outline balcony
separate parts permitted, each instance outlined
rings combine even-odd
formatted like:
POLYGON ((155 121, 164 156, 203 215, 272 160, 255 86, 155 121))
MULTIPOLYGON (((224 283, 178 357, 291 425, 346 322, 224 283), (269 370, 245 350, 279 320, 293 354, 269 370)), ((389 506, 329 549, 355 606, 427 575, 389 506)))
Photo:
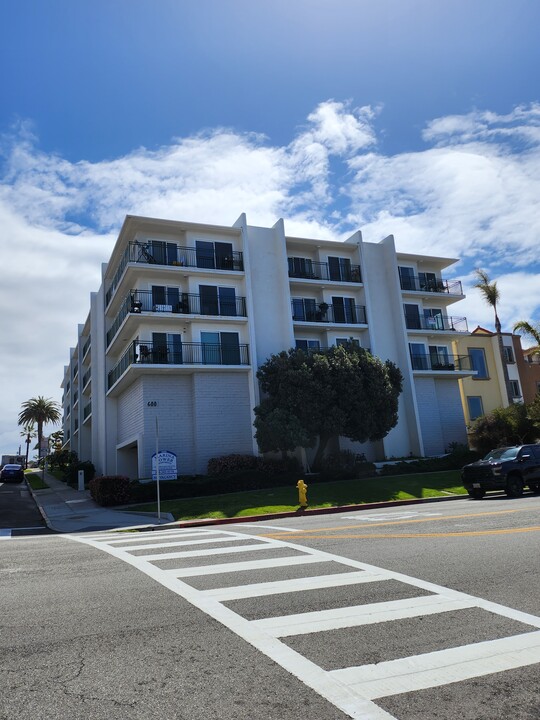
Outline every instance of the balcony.
POLYGON ((108 347, 128 314, 139 314, 143 312, 160 313, 170 313, 190 315, 208 315, 220 317, 247 317, 245 297, 236 297, 226 298, 201 296, 201 295, 177 292, 173 298, 170 293, 163 303, 154 303, 155 297, 151 291, 131 290, 124 300, 119 311, 107 333, 106 338, 108 347))
POLYGON ((85 342, 82 349, 82 355, 83 359, 84 359, 87 353, 90 348, 91 342, 91 336, 88 336, 88 337, 85 342))
POLYGON ((108 374, 108 390, 114 385, 130 366, 161 366, 165 365, 170 366, 188 365, 205 366, 245 366, 249 366, 249 346, 245 344, 201 343, 154 343, 150 341, 143 341, 138 343, 132 343, 117 364, 108 374))
POLYGON ((293 321, 313 323, 338 324, 367 324, 366 311, 365 306, 348 304, 340 305, 330 305, 324 302, 317 305, 313 300, 292 300, 292 313, 293 321))
POLYGON ((318 280, 361 283, 362 281, 360 266, 347 264, 343 265, 331 265, 325 262, 318 262, 307 259, 299 258, 288 258, 288 271, 289 277, 296 278, 318 280))
POLYGON ((412 370, 417 371, 431 371, 448 372, 471 371, 473 370, 470 356, 466 355, 451 355, 439 352, 437 353, 411 353, 412 370))
POLYGON ((444 293, 454 295, 461 295, 463 294, 461 281, 451 281, 420 275, 422 276, 400 276, 400 285, 402 290, 409 291, 435 293, 444 293))
POLYGON ((83 376, 83 389, 84 389, 90 380, 91 376, 91 371, 92 370, 88 369, 83 376))
POLYGON ((188 267, 207 269, 235 271, 244 271, 242 252, 229 250, 225 251, 217 248, 213 250, 206 248, 185 247, 174 243, 160 243, 155 245, 151 243, 129 242, 119 264, 110 286, 106 294, 106 305, 108 305, 128 263, 138 263, 163 266, 188 267))
POLYGON ((84 422, 90 417, 92 410, 92 404, 90 400, 85 406, 83 410, 83 422, 84 422))
POLYGON ((467 318, 453 317, 436 314, 428 316, 405 316, 406 326, 407 330, 417 330, 433 332, 449 332, 468 333, 467 318))

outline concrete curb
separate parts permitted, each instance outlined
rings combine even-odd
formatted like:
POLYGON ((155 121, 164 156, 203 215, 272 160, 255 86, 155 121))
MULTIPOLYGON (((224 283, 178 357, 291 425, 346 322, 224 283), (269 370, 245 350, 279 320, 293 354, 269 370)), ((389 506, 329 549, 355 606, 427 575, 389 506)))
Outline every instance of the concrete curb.
POLYGON ((272 513, 262 515, 244 516, 233 518, 214 518, 191 520, 179 520, 167 525, 139 527, 138 532, 158 531, 167 529, 178 528, 200 527, 229 524, 235 524, 268 520, 277 520, 290 517, 300 517, 342 513, 401 506, 405 506, 468 499, 469 495, 453 495, 440 497, 412 499, 408 500, 387 501, 357 505, 350 505, 327 508, 306 509, 292 512, 272 513))
POLYGON ((25 477, 24 481, 35 503, 37 508, 43 519, 47 528, 54 532, 58 532, 52 525, 49 520, 33 489, 30 484, 25 477))

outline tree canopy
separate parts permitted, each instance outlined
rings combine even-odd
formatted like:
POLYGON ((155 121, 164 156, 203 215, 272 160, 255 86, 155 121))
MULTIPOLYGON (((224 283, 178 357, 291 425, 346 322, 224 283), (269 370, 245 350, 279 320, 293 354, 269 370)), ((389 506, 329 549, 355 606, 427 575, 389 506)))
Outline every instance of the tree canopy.
POLYGON ((18 419, 18 425, 36 424, 37 428, 38 446, 38 453, 41 453, 41 448, 43 433, 43 426, 49 423, 56 424, 61 420, 60 405, 55 401, 41 396, 29 399, 22 404, 18 419))
POLYGON ((402 376, 400 370, 390 361, 384 362, 367 351, 352 344, 311 352, 293 349, 271 356, 257 373, 264 399, 255 409, 256 437, 261 451, 287 451, 299 446, 312 446, 320 438, 313 467, 318 467, 331 437, 340 435, 359 442, 383 439, 398 422, 398 399, 402 389, 402 376))
POLYGON ((534 443, 540 434, 540 401, 536 400, 533 404, 527 405, 516 403, 504 408, 497 408, 490 413, 477 419, 471 427, 470 436, 470 444, 483 456, 491 450, 498 447, 510 446, 530 443, 534 443))

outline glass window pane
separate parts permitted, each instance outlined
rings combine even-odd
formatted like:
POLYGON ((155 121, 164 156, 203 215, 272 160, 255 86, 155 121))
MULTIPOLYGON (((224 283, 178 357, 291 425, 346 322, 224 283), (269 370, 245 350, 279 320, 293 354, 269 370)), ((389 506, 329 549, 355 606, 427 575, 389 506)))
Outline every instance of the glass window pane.
POLYGON ((218 288, 219 300, 219 305, 220 315, 225 316, 236 316, 236 305, 235 288, 221 287, 218 288))
POLYGON ((196 255, 197 267, 204 268, 215 268, 214 250, 214 246, 212 242, 196 240, 196 255))
POLYGON ((479 396, 468 396, 467 399, 469 414, 471 420, 474 420, 483 415, 483 409, 482 398, 479 396))
POLYGON ((473 377, 475 377, 478 379, 484 379, 488 378, 487 363, 486 364, 485 352, 483 348, 469 348, 468 352, 471 358, 472 369, 477 371, 477 375, 473 377))

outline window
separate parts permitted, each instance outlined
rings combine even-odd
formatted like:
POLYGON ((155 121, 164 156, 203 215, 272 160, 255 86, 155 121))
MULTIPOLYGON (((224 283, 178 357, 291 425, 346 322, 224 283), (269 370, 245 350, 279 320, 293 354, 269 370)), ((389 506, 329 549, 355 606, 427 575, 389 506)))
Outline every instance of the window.
POLYGON ((200 285, 199 288, 201 307, 201 314, 227 316, 236 316, 236 300, 234 288, 200 285))
POLYGON ((409 343, 409 349, 411 357, 412 369, 415 370, 424 370, 428 369, 428 361, 426 352, 424 344, 420 343, 409 343))
POLYGON ((473 370, 477 371, 477 375, 472 378, 474 379, 487 379, 489 378, 485 354, 484 348, 468 348, 468 354, 470 355, 472 368, 473 370))
POLYGON ((344 281, 351 281, 351 262, 349 258, 334 257, 328 256, 329 280, 344 281))
POLYGON ((314 278, 313 260, 305 258, 292 257, 288 259, 289 270, 289 274, 294 277, 314 278))
POLYGON ((444 320, 442 310, 438 308, 431 308, 429 309, 424 309, 424 313, 425 325, 428 329, 435 329, 440 330, 444 329, 444 320))
POLYGON ((484 415, 482 399, 480 396, 467 396, 467 402, 470 419, 472 421, 484 415))
POLYGON ((167 333, 152 333, 152 348, 150 353, 149 348, 143 349, 146 346, 141 346, 141 357, 146 357, 146 362, 150 362, 158 364, 182 364, 182 343, 181 334, 167 333))
POLYGON ((508 363, 515 363, 515 359, 513 351, 513 348, 509 346, 503 346, 504 357, 507 364, 508 363))
POLYGON ((415 304, 404 304, 404 309, 406 324, 407 329, 421 329, 419 306, 415 304))
POLYGON ((427 272, 419 272, 419 285, 421 290, 427 290, 433 292, 440 291, 442 283, 437 280, 435 273, 427 272))
POLYGON ((316 305, 315 299, 307 298, 295 298, 292 300, 293 314, 293 320, 301 320, 314 321, 321 318, 317 316, 316 305))
POLYGON ((233 256, 233 247, 231 243, 216 242, 196 240, 196 253, 197 267, 202 268, 233 269, 234 265, 233 256))
POLYGON ((239 338, 238 333, 230 332, 201 332, 202 354, 203 364, 221 364, 225 365, 240 364, 240 355, 239 338))
POLYGON ((518 380, 510 380, 509 383, 510 388, 512 397, 515 398, 520 398, 521 396, 521 391, 518 380))
POLYGON ((334 321, 337 323, 354 323, 358 322, 356 313, 355 298, 341 297, 332 297, 332 301, 334 312, 334 321))
POLYGON ((311 349, 316 350, 320 349, 320 344, 319 340, 296 339, 295 344, 297 349, 307 350, 311 349))
POLYGON ((161 286, 152 286, 152 309, 155 311, 168 312, 172 312, 177 310, 180 298, 180 289, 161 286))
POLYGON ((415 290, 417 289, 415 281, 414 268, 408 267, 399 267, 398 270, 399 272, 401 288, 404 290, 415 290))
POLYGON ((336 346, 345 346, 352 345, 358 347, 360 347, 360 341, 357 339, 350 337, 348 338, 336 338, 335 342, 336 346))
POLYGON ((170 265, 178 260, 178 248, 176 244, 162 241, 153 240, 148 243, 147 249, 144 245, 141 254, 147 262, 155 264, 170 265))
POLYGON ((454 365, 450 363, 448 352, 448 348, 444 346, 435 346, 429 345, 429 352, 431 364, 431 369, 436 370, 454 370, 454 365))

